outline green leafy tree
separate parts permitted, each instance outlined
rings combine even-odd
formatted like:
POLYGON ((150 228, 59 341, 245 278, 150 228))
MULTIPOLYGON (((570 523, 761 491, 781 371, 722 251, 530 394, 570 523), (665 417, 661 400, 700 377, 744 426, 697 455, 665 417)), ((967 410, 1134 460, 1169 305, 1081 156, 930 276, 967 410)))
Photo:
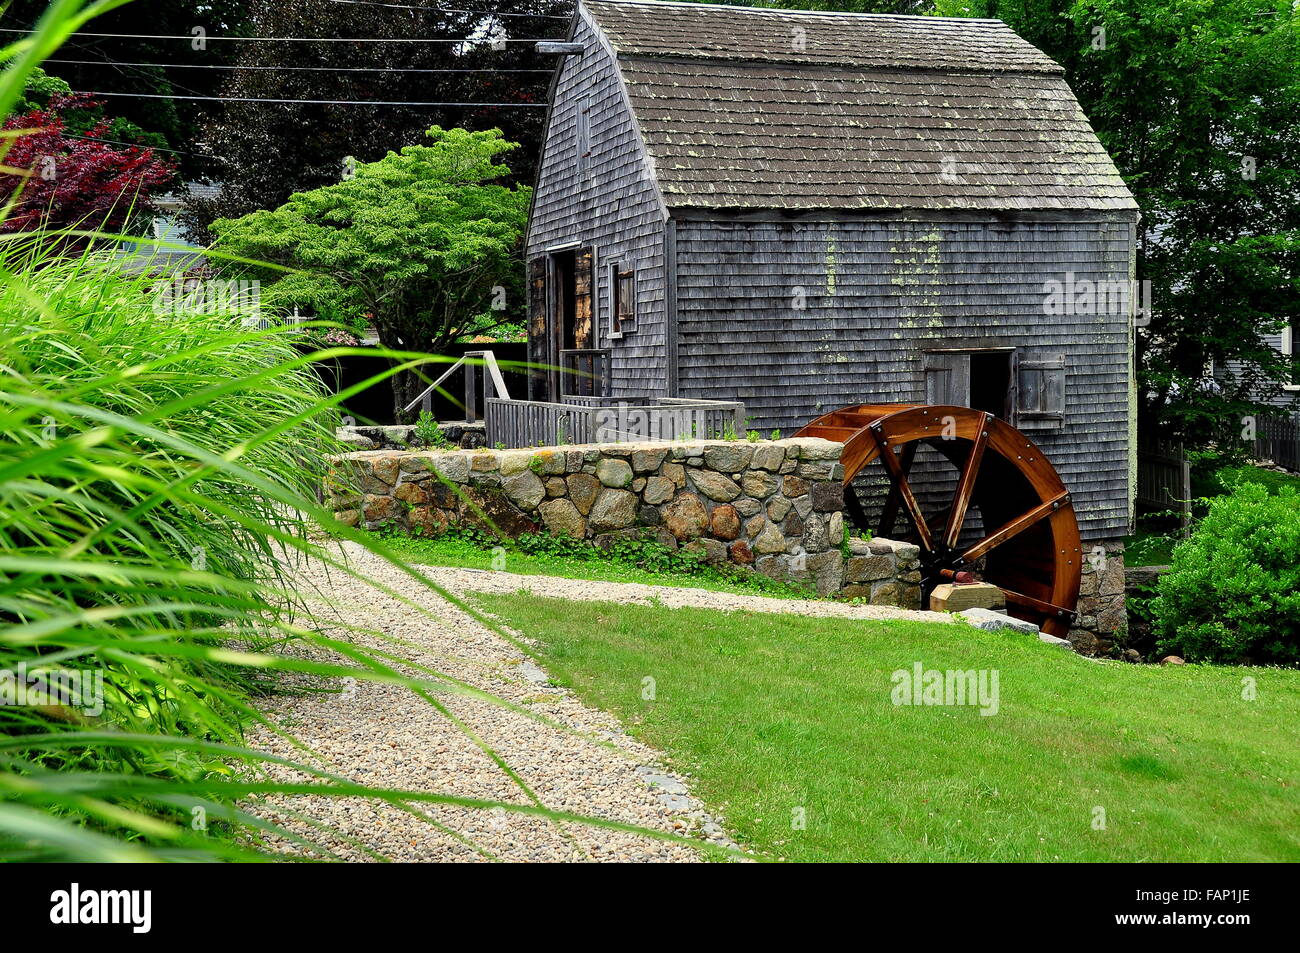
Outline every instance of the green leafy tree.
MULTIPOLYGON (((280 208, 255 212, 236 220, 220 219, 212 225, 220 249, 245 258, 293 268, 291 273, 259 269, 265 307, 300 307, 325 317, 369 315, 383 344, 398 349, 437 352, 461 337, 517 320, 523 303, 517 255, 532 190, 498 183, 510 173, 496 158, 518 147, 495 130, 475 132, 434 126, 427 132, 431 144, 409 146, 378 161, 357 166, 339 183, 295 194, 280 208)), ((418 393, 419 378, 405 372, 395 380, 396 415, 418 393)))
POLYGON ((999 17, 1063 65, 1080 102, 1141 206, 1137 278, 1151 282, 1151 314, 1137 336, 1142 425, 1182 434, 1195 444, 1231 445, 1242 436, 1242 417, 1265 412, 1294 367, 1262 337, 1296 319, 1300 304, 1300 20, 1300 14, 1290 0, 938 0, 942 15, 999 17))

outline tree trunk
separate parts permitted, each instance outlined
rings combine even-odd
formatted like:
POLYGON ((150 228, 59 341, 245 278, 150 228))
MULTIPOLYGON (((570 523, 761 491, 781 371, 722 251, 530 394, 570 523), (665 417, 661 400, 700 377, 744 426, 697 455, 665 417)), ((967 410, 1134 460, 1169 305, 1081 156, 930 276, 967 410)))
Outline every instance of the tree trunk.
MULTIPOLYGON (((405 409, 406 405, 416 398, 428 385, 410 369, 395 373, 391 378, 394 400, 393 420, 396 424, 413 423, 418 417, 420 410, 418 406, 408 413, 405 409)), ((395 360, 390 363, 394 366, 401 362, 395 360)))

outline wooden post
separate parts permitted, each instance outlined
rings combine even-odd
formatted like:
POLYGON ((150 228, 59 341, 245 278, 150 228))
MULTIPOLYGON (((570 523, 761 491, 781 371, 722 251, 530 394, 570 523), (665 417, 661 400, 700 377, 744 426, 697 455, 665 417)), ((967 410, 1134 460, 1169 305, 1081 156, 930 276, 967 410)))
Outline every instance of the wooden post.
POLYGON ((477 377, 475 364, 467 360, 464 367, 465 373, 465 394, 464 398, 465 412, 465 419, 467 423, 477 422, 477 377))

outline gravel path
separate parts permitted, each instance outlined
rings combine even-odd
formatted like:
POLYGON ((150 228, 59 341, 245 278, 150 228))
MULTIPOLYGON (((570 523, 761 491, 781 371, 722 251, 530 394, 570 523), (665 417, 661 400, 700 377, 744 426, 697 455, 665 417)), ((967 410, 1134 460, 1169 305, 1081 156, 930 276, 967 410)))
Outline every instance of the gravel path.
MULTIPOLYGON (((397 653, 527 709, 564 727, 551 727, 487 701, 443 691, 435 697, 505 760, 546 807, 684 834, 698 834, 730 846, 722 827, 689 792, 687 781, 664 768, 661 754, 629 737, 612 715, 586 707, 565 690, 550 685, 546 673, 514 645, 431 592, 417 593, 408 577, 360 547, 346 543, 346 555, 360 571, 428 608, 431 619, 366 583, 318 564, 301 571, 300 590, 314 593, 320 614, 372 628, 403 642, 397 653)), ((316 756, 308 756, 268 729, 249 738, 252 747, 311 763, 357 783, 527 804, 530 798, 460 728, 407 688, 346 679, 331 682, 293 677, 309 694, 273 696, 262 708, 269 718, 307 745, 316 756)), ((698 861, 695 849, 633 834, 492 810, 413 804, 430 822, 393 807, 359 799, 277 798, 254 807, 253 812, 316 841, 344 860, 368 860, 371 850, 398 861, 698 861), (328 823, 339 835, 321 835, 311 821, 328 823)), ((695 589, 569 579, 457 568, 421 567, 430 578, 453 593, 529 591, 547 597, 866 619, 948 620, 948 616, 893 608, 783 599, 695 589)), ((331 637, 394 650, 392 643, 340 627, 326 632, 331 637)), ((276 849, 315 857, 330 856, 277 838, 270 843, 276 849)), ((299 647, 291 651, 319 660, 342 661, 321 648, 299 647)), ((293 771, 275 768, 272 776, 282 780, 307 780, 293 771)))
POLYGON ((657 604, 669 608, 696 607, 730 611, 747 611, 868 620, 905 619, 927 622, 951 623, 950 614, 916 611, 887 606, 860 605, 818 600, 783 599, 754 595, 634 583, 582 580, 484 570, 422 566, 420 570, 432 580, 454 592, 506 593, 526 590, 538 596, 590 601, 610 601, 622 603, 657 604))
MULTIPOLYGON (((566 691, 549 685, 544 671, 512 644, 429 591, 422 598, 405 575, 351 543, 347 555, 361 571, 427 607, 435 618, 426 617, 369 585, 317 564, 302 572, 302 590, 318 587, 330 604, 323 611, 408 642, 398 653, 557 722, 569 731, 545 725, 497 705, 458 693, 440 693, 437 699, 503 758, 547 807, 676 833, 702 833, 717 843, 728 843, 722 830, 689 793, 684 779, 662 768, 662 755, 628 736, 612 715, 588 708, 566 691)), ((407 688, 348 679, 332 683, 333 691, 274 696, 262 707, 267 716, 316 752, 312 759, 267 728, 250 736, 249 746, 317 765, 358 783, 528 804, 529 799, 510 778, 455 725, 407 688)), ((398 861, 699 861, 696 849, 634 834, 492 810, 421 804, 416 808, 445 830, 393 807, 359 799, 279 797, 252 807, 253 812, 318 841, 344 860, 371 860, 366 848, 398 861), (335 827, 342 836, 320 835, 311 819, 335 827)), ((385 646, 383 639, 338 629, 326 634, 358 643, 385 646)), ((328 856, 277 838, 271 847, 308 856, 328 856)), ((327 650, 303 646, 292 651, 318 659, 330 659, 327 650)), ((288 769, 274 768, 273 777, 287 781, 304 779, 288 769)), ((452 590, 482 589, 448 580, 452 590)), ((322 686, 306 677, 297 679, 305 688, 322 686)), ((521 576, 536 589, 543 579, 521 576)))

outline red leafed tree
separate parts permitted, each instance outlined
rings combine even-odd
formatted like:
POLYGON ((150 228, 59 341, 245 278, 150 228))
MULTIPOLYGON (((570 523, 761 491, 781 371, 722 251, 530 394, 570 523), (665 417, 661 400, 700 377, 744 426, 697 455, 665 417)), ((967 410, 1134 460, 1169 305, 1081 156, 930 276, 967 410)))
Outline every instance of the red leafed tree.
POLYGON ((17 192, 17 201, 0 223, 0 232, 73 228, 120 232, 131 217, 151 210, 150 195, 173 177, 174 169, 147 147, 122 146, 99 139, 108 131, 108 122, 101 122, 76 138, 67 134, 64 114, 69 110, 93 108, 99 104, 87 96, 74 95, 53 98, 48 107, 8 118, 4 130, 30 130, 1 141, 9 145, 0 158, 0 167, 28 172, 24 175, 0 172, 0 203, 6 202, 17 192))

